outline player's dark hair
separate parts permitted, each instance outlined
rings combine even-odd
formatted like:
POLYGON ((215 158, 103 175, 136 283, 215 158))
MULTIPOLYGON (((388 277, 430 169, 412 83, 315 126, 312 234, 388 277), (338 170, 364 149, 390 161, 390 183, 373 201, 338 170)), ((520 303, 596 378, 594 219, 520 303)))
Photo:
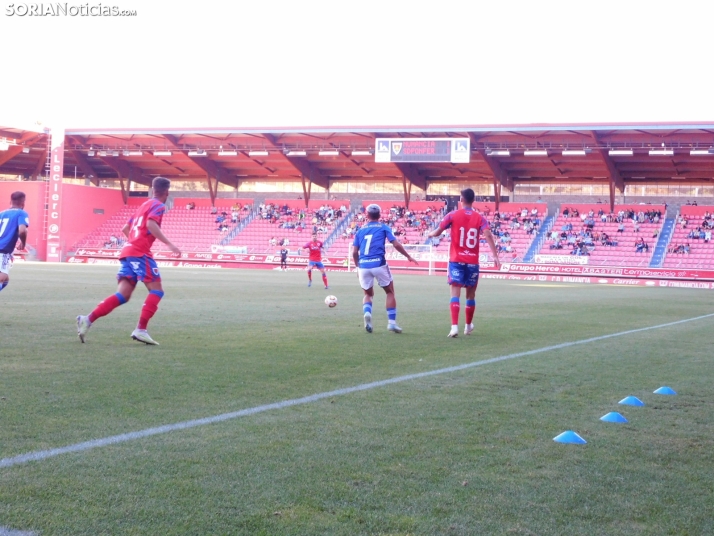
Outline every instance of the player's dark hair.
POLYGON ((163 195, 167 193, 170 187, 171 183, 169 179, 162 177, 155 177, 152 182, 152 187, 155 196, 158 195, 163 195))
POLYGON ((25 201, 26 196, 24 192, 20 191, 16 191, 11 194, 11 201, 13 205, 18 205, 25 201))
POLYGON ((470 188, 466 188, 460 192, 461 196, 463 200, 466 204, 472 204, 475 198, 475 192, 470 188))

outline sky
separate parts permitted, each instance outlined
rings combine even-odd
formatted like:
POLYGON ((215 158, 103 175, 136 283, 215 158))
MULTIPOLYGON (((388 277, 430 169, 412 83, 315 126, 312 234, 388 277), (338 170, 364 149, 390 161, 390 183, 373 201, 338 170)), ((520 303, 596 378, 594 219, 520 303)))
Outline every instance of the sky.
POLYGON ((410 1, 394 0, 257 2, 237 1, 92 0, 44 3, 0 0, 0 41, 3 51, 0 86, 0 125, 27 128, 32 125, 69 128, 123 128, 431 126, 689 122, 714 122, 711 27, 714 16, 714 1, 558 1, 410 1), (55 11, 58 4, 73 10, 105 7, 136 11, 136 16, 30 15, 34 5, 40 10, 55 11))

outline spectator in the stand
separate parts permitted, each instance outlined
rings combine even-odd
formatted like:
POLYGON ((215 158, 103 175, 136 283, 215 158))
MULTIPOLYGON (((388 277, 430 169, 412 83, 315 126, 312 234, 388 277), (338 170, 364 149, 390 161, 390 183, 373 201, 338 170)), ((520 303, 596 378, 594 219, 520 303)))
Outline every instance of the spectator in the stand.
POLYGON ((639 253, 646 252, 648 252, 649 247, 642 237, 640 237, 636 240, 635 247, 635 251, 639 253))
POLYGON ((689 254, 691 251, 691 247, 689 243, 688 242, 684 245, 683 252, 685 254, 689 254))
POLYGON ((619 233, 624 233, 625 229, 624 223, 621 221, 618 226, 617 231, 619 233))
POLYGON ((216 206, 212 206, 210 212, 212 214, 217 214, 218 212, 218 210, 216 206))
POLYGON ((569 208, 566 207, 563 211, 562 214, 564 218, 569 218, 570 212, 569 208))
POLYGON ((704 241, 705 243, 709 243, 711 239, 711 234, 712 234, 711 230, 708 230, 704 232, 704 241))
POLYGON ((237 223, 238 221, 239 213, 238 211, 234 209, 231 213, 231 222, 233 223, 237 223))
POLYGON ((112 234, 109 240, 111 247, 117 247, 118 245, 119 240, 118 237, 112 234))
POLYGON ((187 210, 191 210, 195 209, 195 204, 194 202, 190 202, 186 204, 186 208, 187 210))

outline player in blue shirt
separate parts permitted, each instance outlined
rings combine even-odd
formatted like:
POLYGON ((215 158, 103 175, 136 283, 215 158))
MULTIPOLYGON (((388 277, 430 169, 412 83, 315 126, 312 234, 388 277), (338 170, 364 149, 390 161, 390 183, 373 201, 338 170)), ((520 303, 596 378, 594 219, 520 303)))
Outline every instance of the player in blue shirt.
POLYGON ((18 191, 11 194, 11 208, 4 211, 0 212, 0 292, 9 284, 9 272, 12 266, 13 260, 13 254, 19 238, 20 242, 20 249, 24 249, 27 237, 27 229, 29 226, 29 215, 24 210, 25 201, 26 195, 22 192, 18 191))
POLYGON ((353 258, 358 270, 360 284, 364 292, 363 304, 364 322, 365 328, 368 333, 372 333, 372 316, 373 286, 375 278, 386 294, 386 306, 388 317, 388 330, 399 334, 403 331, 396 323, 396 301, 392 276, 386 261, 385 250, 385 241, 389 241, 399 253, 403 255, 411 262, 418 265, 417 261, 409 255, 402 245, 396 238, 389 227, 379 221, 381 212, 379 205, 372 204, 367 207, 366 212, 368 220, 366 224, 356 232, 353 244, 353 258))

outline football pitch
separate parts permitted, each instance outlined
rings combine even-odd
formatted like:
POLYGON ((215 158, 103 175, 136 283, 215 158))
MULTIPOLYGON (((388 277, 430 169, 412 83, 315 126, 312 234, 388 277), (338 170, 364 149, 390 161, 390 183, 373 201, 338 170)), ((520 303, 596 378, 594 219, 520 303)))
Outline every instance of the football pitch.
POLYGON ((355 274, 329 272, 330 291, 323 290, 318 271, 310 288, 302 271, 162 269, 166 295, 148 329, 161 346, 146 346, 130 339, 147 290, 138 288, 131 301, 91 326, 85 345, 77 340, 75 318, 115 291, 114 266, 17 264, 0 301, 0 534, 69 535, 581 535, 714 535, 714 386, 711 369, 714 297, 711 291, 671 288, 598 286, 481 280, 473 336, 449 339, 449 292, 444 276, 395 275, 400 334, 388 333, 383 291, 375 290, 374 334, 364 332, 360 290, 355 274), (586 438, 586 445, 558 444, 552 438, 569 429, 586 438), (615 410, 628 418, 627 424, 604 423, 598 418, 615 410), (617 404, 626 396, 638 396, 644 408, 617 404), (676 397, 652 394, 663 384, 675 389, 676 397), (322 300, 333 293, 340 303, 332 310, 322 300))

